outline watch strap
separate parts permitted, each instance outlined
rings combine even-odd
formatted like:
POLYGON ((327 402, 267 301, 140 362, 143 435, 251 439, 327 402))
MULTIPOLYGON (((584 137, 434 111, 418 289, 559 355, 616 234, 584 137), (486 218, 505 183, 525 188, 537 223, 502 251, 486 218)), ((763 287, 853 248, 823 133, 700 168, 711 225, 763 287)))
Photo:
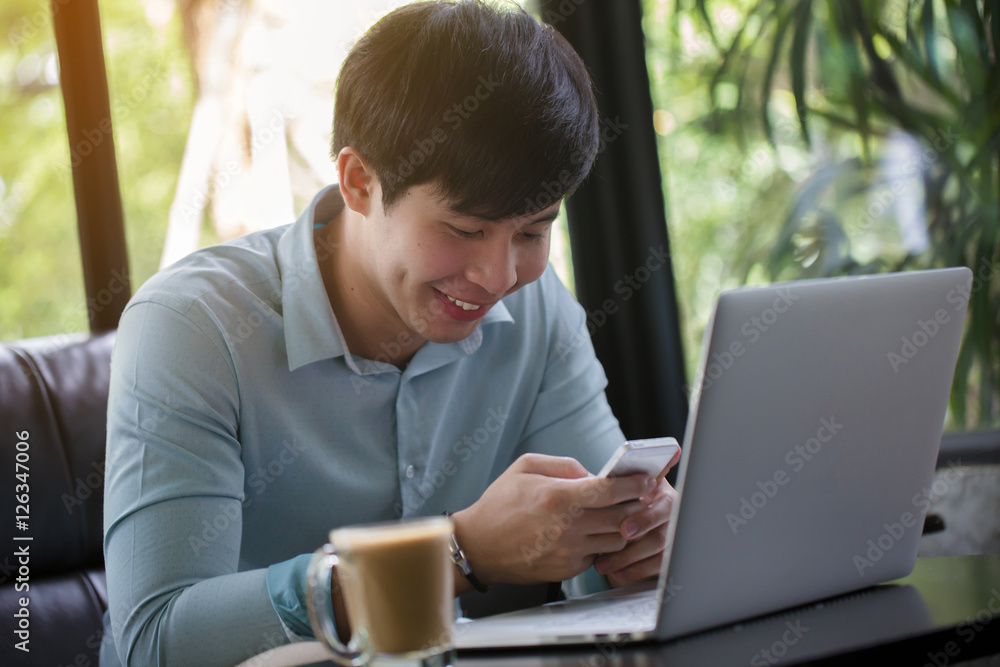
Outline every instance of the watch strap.
MULTIPOLYGON (((452 533, 450 547, 452 559, 458 570, 469 582, 477 591, 484 593, 488 591, 488 586, 480 581, 472 571, 471 567, 465 554, 461 548, 453 531, 452 533)), ((443 516, 450 517, 452 513, 446 510, 443 516)))

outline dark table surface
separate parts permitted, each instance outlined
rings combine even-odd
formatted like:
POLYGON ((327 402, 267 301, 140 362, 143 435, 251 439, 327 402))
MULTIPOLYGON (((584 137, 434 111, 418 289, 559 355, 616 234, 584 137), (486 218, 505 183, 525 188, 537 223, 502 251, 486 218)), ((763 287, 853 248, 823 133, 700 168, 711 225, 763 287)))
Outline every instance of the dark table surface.
MULTIPOLYGON (((609 643, 583 646, 459 652, 457 664, 474 667, 490 665, 517 667, 588 667, 674 665, 713 665, 837 664, 862 660, 874 664, 925 665, 935 667, 954 665, 984 656, 1000 656, 1000 555, 920 558, 910 576, 860 591, 664 643, 615 644, 609 643)), ((295 664, 329 665, 333 662, 305 662, 295 664)))

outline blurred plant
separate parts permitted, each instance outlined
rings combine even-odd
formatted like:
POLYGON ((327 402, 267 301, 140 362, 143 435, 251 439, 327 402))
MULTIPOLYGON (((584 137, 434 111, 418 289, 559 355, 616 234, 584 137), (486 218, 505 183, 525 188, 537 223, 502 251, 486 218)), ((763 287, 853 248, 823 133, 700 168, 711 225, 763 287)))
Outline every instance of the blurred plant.
MULTIPOLYGON (((0 245, 0 340, 88 331, 88 305, 84 290, 70 164, 86 157, 87 145, 76 145, 71 153, 67 138, 51 12, 63 4, 24 0, 5 0, 0 9, 0 245)), ((135 288, 157 269, 163 242, 163 234, 192 107, 190 72, 173 3, 101 0, 100 7, 118 171, 125 215, 131 285, 135 288)), ((95 127, 85 129, 94 141, 103 140, 104 132, 95 127)))
MULTIPOLYGON (((699 0, 675 0, 673 20, 695 21, 707 37, 701 46, 717 55, 704 70, 710 111, 698 120, 709 133, 725 135, 740 143, 746 156, 754 127, 764 136, 776 156, 777 168, 757 175, 756 201, 741 215, 745 242, 737 245, 733 269, 739 283, 963 265, 977 273, 950 402, 953 427, 995 424, 1000 413, 1000 242, 1000 69, 996 60, 1000 41, 1000 0, 892 0, 885 2, 854 0, 764 0, 743 6, 699 0)), ((677 39, 673 57, 690 55, 690 40, 677 39)), ((747 178, 745 162, 731 179, 747 178)))

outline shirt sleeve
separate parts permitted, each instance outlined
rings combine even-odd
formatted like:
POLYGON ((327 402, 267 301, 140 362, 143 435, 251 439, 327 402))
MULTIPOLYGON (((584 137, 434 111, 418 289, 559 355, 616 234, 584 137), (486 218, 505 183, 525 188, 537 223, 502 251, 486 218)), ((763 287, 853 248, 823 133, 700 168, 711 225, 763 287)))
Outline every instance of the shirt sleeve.
POLYGON ((288 609, 289 622, 283 622, 275 602, 296 594, 291 574, 305 570, 299 561, 275 566, 279 576, 269 577, 266 569, 239 572, 244 476, 238 432, 239 398, 235 370, 219 333, 215 338, 186 314, 160 303, 142 302, 131 304, 120 321, 113 358, 109 399, 105 509, 105 554, 111 625, 117 651, 124 665, 232 665, 288 641, 286 627, 302 630, 296 609, 288 609))

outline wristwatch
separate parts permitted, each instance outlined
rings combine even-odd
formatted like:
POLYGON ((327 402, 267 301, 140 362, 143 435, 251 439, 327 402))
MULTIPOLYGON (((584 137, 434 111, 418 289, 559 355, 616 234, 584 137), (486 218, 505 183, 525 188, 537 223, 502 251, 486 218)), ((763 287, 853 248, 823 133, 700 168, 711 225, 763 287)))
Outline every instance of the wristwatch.
MULTIPOLYGON (((459 571, 470 583, 477 591, 484 593, 488 591, 488 586, 482 583, 475 575, 472 571, 464 552, 461 548, 453 531, 451 537, 450 552, 454 563, 459 571)), ((443 514, 447 517, 451 516, 452 512, 446 511, 443 514)))

